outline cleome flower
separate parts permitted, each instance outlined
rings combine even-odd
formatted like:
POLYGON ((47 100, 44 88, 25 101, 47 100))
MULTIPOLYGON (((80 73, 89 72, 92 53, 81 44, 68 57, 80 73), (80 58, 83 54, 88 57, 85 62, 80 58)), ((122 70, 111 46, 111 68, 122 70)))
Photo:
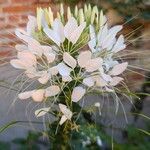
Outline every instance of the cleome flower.
MULTIPOLYGON (((58 106, 62 116, 58 124, 61 125, 67 121, 72 119, 74 114, 72 106, 73 104, 78 102, 90 91, 97 90, 101 92, 111 92, 115 93, 115 89, 114 87, 124 80, 121 74, 126 70, 128 63, 115 59, 114 55, 126 48, 123 34, 116 38, 117 34, 121 31, 122 27, 121 25, 113 26, 115 27, 108 28, 107 20, 102 11, 99 12, 98 8, 96 6, 92 8, 91 5, 85 5, 83 9, 78 9, 77 5, 74 12, 71 12, 70 7, 68 7, 66 17, 65 19, 65 13, 62 4, 56 18, 54 18, 51 8, 46 9, 38 8, 37 11, 37 17, 31 16, 28 17, 29 21, 25 30, 21 29, 16 29, 16 34, 19 39, 23 41, 23 44, 16 44, 17 58, 10 61, 12 66, 18 69, 22 69, 26 75, 30 78, 38 81, 39 85, 34 87, 34 89, 29 91, 23 91, 17 96, 21 99, 33 98, 33 101, 41 103, 47 101, 51 104, 55 104, 58 106)), ((35 111, 35 115, 39 117, 43 116, 49 112, 52 106, 46 106, 45 108, 41 108, 35 111)))

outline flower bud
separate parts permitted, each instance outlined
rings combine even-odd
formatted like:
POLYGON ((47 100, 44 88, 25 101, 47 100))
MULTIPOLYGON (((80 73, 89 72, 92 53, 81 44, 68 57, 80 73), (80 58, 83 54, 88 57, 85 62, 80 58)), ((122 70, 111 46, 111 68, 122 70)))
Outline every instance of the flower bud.
POLYGON ((79 12, 79 19, 80 25, 83 21, 84 23, 84 16, 83 9, 80 9, 79 12))
POLYGON ((91 24, 93 24, 95 19, 95 9, 93 8, 91 15, 91 24))
POLYGON ((60 12, 61 18, 64 14, 64 8, 62 2, 60 5, 60 12))
POLYGON ((68 21, 70 17, 71 19, 72 14, 71 13, 70 7, 68 7, 67 10, 67 17, 68 21))
POLYGON ((52 24, 54 19, 53 18, 53 13, 51 9, 51 7, 49 7, 48 11, 49 9, 49 21, 52 26, 52 24))
POLYGON ((78 8, 76 4, 74 14, 77 19, 78 16, 78 8))
POLYGON ((41 21, 43 12, 42 8, 37 8, 37 22, 38 30, 40 31, 42 27, 42 25, 41 21))
POLYGON ((84 6, 84 13, 86 16, 86 13, 88 10, 86 3, 84 6))

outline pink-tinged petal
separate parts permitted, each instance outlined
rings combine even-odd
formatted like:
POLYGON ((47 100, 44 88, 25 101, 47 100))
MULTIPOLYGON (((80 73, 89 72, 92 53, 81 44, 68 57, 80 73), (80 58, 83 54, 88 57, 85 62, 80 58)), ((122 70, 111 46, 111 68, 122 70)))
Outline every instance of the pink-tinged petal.
POLYGON ((48 97, 54 96, 58 94, 60 91, 60 90, 59 86, 53 85, 51 86, 47 88, 46 87, 46 91, 45 96, 48 97))
POLYGON ((32 95, 33 91, 25 91, 27 92, 23 92, 19 94, 18 95, 19 99, 23 99, 22 100, 30 98, 32 95))
POLYGON ((68 82, 72 81, 72 78, 69 76, 63 76, 62 79, 63 82, 68 82))
POLYGON ((62 125, 67 119, 68 118, 64 115, 63 115, 60 120, 59 124, 62 125))
POLYGON ((85 67, 87 62, 91 59, 92 55, 93 54, 89 51, 83 51, 85 52, 81 52, 79 55, 77 61, 78 59, 78 63, 81 68, 84 68, 85 67))
POLYGON ((75 87, 73 90, 71 97, 71 98, 73 102, 77 102, 85 95, 86 91, 84 88, 80 87, 75 87))
POLYGON ((49 112, 50 108, 48 107, 44 108, 42 108, 35 111, 35 116, 38 117, 44 116, 45 114, 49 112))
POLYGON ((60 75, 63 76, 69 76, 71 71, 72 71, 72 69, 68 67, 68 66, 63 63, 59 63, 57 66, 57 68, 59 72, 60 75))
POLYGON ((89 87, 95 86, 94 85, 94 81, 92 77, 88 77, 88 78, 83 79, 83 84, 84 84, 89 87))
POLYGON ((71 119, 73 114, 70 110, 71 109, 68 109, 66 105, 62 104, 59 104, 59 108, 61 111, 66 117, 66 118, 70 120, 71 119))
POLYGON ((50 75, 47 73, 46 73, 42 75, 38 80, 41 84, 46 84, 50 78, 50 75))
POLYGON ((72 42, 74 44, 77 42, 83 31, 86 26, 86 23, 84 22, 81 24, 79 24, 81 25, 74 30, 73 31, 73 32, 68 40, 72 42))
POLYGON ((33 67, 28 68, 25 72, 25 73, 29 78, 33 78, 37 77, 37 73, 35 68, 33 67))
POLYGON ((64 51, 63 57, 63 61, 69 66, 74 69, 76 66, 77 62, 76 61, 69 53, 65 52, 64 51))
POLYGON ((23 31, 25 30, 20 29, 16 29, 15 32, 16 36, 17 36, 22 40, 28 43, 31 39, 32 38, 28 36, 27 32, 23 31))
POLYGON ((120 74, 124 72, 126 69, 128 65, 128 62, 125 62, 114 66, 113 69, 108 73, 111 75, 115 76, 120 74))
POLYGON ((93 72, 99 69, 102 65, 103 60, 100 58, 97 58, 89 60, 85 67, 86 71, 89 72, 93 72))
POLYGON ((46 56, 48 63, 52 63, 55 59, 55 55, 56 55, 54 51, 53 52, 52 47, 48 46, 42 46, 43 54, 46 56))
POLYGON ((32 53, 37 55, 37 56, 41 57, 43 53, 43 50, 39 42, 32 38, 32 40, 31 38, 28 42, 28 48, 32 53))
POLYGON ((96 86, 101 87, 105 87, 107 84, 107 82, 99 76, 97 75, 98 76, 94 76, 92 77, 96 84, 96 86))
POLYGON ((111 86, 115 86, 120 83, 120 82, 124 80, 123 78, 119 77, 113 77, 111 82, 110 83, 111 86))
POLYGON ((14 59, 10 61, 10 63, 14 68, 21 69, 26 69, 26 64, 17 59, 14 59))
POLYGON ((40 90, 35 90, 32 94, 32 99, 36 102, 42 102, 44 98, 45 90, 43 89, 38 89, 40 90))
POLYGON ((30 67, 35 66, 37 61, 36 60, 35 54, 34 56, 31 52, 25 51, 21 51, 23 52, 18 52, 18 55, 17 56, 20 60, 21 61, 26 64, 26 67, 30 67))
POLYGON ((57 75, 58 74, 58 70, 56 66, 49 68, 48 71, 51 75, 57 75))
POLYGON ((22 44, 18 44, 14 46, 16 47, 15 48, 16 50, 22 52, 20 51, 24 51, 28 50, 28 47, 26 45, 22 44))
POLYGON ((51 53, 45 53, 45 55, 47 59, 48 63, 50 63, 54 62, 55 58, 55 54, 51 53))

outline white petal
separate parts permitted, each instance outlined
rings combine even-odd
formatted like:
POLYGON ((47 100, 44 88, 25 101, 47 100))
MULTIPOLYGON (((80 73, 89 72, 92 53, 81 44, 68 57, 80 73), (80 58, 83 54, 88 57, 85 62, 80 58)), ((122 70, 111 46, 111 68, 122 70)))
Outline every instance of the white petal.
POLYGON ((99 76, 97 75, 98 76, 94 76, 92 77, 95 82, 96 82, 96 86, 101 87, 103 87, 107 85, 107 82, 99 76))
POLYGON ((76 19, 73 17, 71 17, 68 21, 64 28, 64 32, 65 36, 69 41, 70 39, 70 37, 73 32, 78 26, 76 19))
POLYGON ((52 47, 48 46, 42 46, 43 52, 47 59, 48 63, 52 63, 55 59, 55 54, 52 49, 52 47))
POLYGON ((48 97, 54 96, 58 94, 60 91, 60 90, 59 86, 53 85, 51 86, 47 88, 46 87, 46 91, 45 96, 48 97))
POLYGON ((128 64, 129 63, 125 62, 114 66, 113 68, 109 73, 110 75, 114 75, 115 76, 120 74, 124 72, 126 69, 128 65, 128 64))
POLYGON ((28 47, 30 51, 34 54, 35 54, 40 57, 42 56, 43 51, 39 42, 34 39, 30 39, 28 42, 28 47))
POLYGON ((101 47, 103 42, 105 39, 108 33, 108 25, 106 23, 105 26, 101 29, 99 30, 98 35, 98 46, 101 47))
POLYGON ((34 91, 25 91, 27 92, 23 92, 19 94, 18 95, 19 99, 26 99, 30 98, 33 92, 34 91))
POLYGON ((120 35, 117 41, 112 50, 112 52, 115 52, 116 53, 126 48, 126 45, 124 43, 124 36, 122 35, 120 35))
POLYGON ((28 50, 28 47, 26 45, 22 44, 16 44, 15 47, 15 49, 19 51, 23 51, 28 50))
POLYGON ((114 92, 114 90, 110 88, 106 87, 105 86, 105 91, 110 92, 114 92))
POLYGON ((125 80, 123 78, 119 77, 113 77, 111 83, 110 81, 110 85, 115 86, 121 82, 123 80, 125 80))
POLYGON ((97 58, 89 60, 85 67, 86 71, 89 72, 93 72, 99 69, 102 65, 103 60, 100 58, 97 58))
POLYGON ((35 111, 35 116, 38 117, 44 116, 47 112, 48 114, 48 111, 51 109, 48 107, 46 108, 42 108, 35 111))
POLYGON ((50 75, 47 73, 46 73, 42 75, 38 80, 41 84, 46 84, 50 78, 50 75))
POLYGON ((74 44, 77 42, 83 31, 86 26, 86 23, 84 22, 82 23, 81 23, 79 27, 74 30, 73 31, 73 32, 68 40, 70 41, 74 44))
POLYGON ((22 51, 17 53, 19 54, 17 56, 20 60, 21 62, 22 60, 23 64, 24 62, 26 67, 30 67, 35 66, 37 61, 36 60, 35 54, 34 56, 31 52, 26 51, 22 51))
POLYGON ((59 107, 61 111, 66 117, 66 118, 70 120, 71 119, 73 114, 70 110, 71 109, 68 109, 66 105, 62 104, 59 104, 59 107))
POLYGON ((43 101, 44 96, 45 92, 45 90, 43 89, 38 89, 40 90, 35 90, 32 94, 32 98, 35 102, 39 102, 43 101))
POLYGON ((91 87, 94 85, 94 82, 92 78, 93 77, 89 77, 84 79, 83 78, 83 82, 86 86, 91 87))
POLYGON ((72 81, 72 78, 69 76, 63 76, 62 79, 63 82, 68 82, 72 81))
POLYGON ((64 114, 61 118, 60 122, 59 123, 61 126, 67 119, 65 115, 64 114))
POLYGON ((49 68, 48 71, 51 75, 57 75, 58 74, 58 70, 56 66, 49 68))
POLYGON ((85 67, 87 62, 91 59, 92 55, 93 54, 89 51, 83 51, 85 52, 81 52, 79 55, 77 61, 78 59, 78 63, 81 68, 84 68, 85 67))
POLYGON ((65 76, 69 76, 71 71, 72 71, 72 69, 68 67, 68 66, 63 63, 59 63, 57 66, 57 68, 59 72, 60 75, 65 76))
POLYGON ((36 17, 32 16, 28 16, 29 22, 28 20, 27 27, 27 31, 28 35, 32 35, 33 31, 34 32, 37 25, 36 17))
POLYGON ((44 31, 47 36, 55 43, 59 46, 60 46, 60 41, 61 43, 59 35, 56 33, 54 33, 56 32, 48 28, 44 28, 44 31))
POLYGON ((25 67, 26 64, 17 59, 14 59, 10 61, 10 63, 14 68, 21 69, 26 69, 26 65, 25 67))
POLYGON ((71 97, 73 102, 78 102, 85 94, 86 90, 84 88, 80 87, 75 87, 73 90, 71 97))
POLYGON ((25 71, 25 73, 29 78, 31 78, 37 77, 37 72, 35 68, 33 67, 31 67, 29 68, 25 71))
POLYGON ((32 38, 28 36, 27 32, 23 31, 25 30, 20 29, 16 29, 15 32, 16 36, 17 36, 24 41, 28 43, 31 39, 32 38))
POLYGON ((74 69, 76 66, 77 62, 76 61, 69 53, 65 52, 63 55, 63 61, 68 65, 74 69))
POLYGON ((65 39, 64 32, 64 27, 62 23, 59 19, 56 18, 54 21, 52 26, 54 30, 59 36, 60 42, 63 43, 65 39))

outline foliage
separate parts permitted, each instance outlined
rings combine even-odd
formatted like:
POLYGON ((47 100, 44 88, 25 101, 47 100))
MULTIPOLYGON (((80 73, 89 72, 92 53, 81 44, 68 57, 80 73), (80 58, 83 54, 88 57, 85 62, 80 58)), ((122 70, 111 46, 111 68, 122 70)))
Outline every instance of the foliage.
POLYGON ((111 7, 118 11, 118 13, 122 15, 126 20, 129 20, 135 17, 137 18, 138 17, 139 19, 150 20, 150 16, 148 3, 146 6, 146 4, 147 0, 100 0, 102 1, 94 0, 95 1, 87 0, 57 0, 53 2, 57 2, 61 3, 64 2, 69 4, 70 5, 74 5, 80 2, 83 3, 81 2, 85 3, 84 2, 88 3, 95 4, 99 5, 101 8, 101 4, 105 3, 109 5, 111 5, 111 7))

